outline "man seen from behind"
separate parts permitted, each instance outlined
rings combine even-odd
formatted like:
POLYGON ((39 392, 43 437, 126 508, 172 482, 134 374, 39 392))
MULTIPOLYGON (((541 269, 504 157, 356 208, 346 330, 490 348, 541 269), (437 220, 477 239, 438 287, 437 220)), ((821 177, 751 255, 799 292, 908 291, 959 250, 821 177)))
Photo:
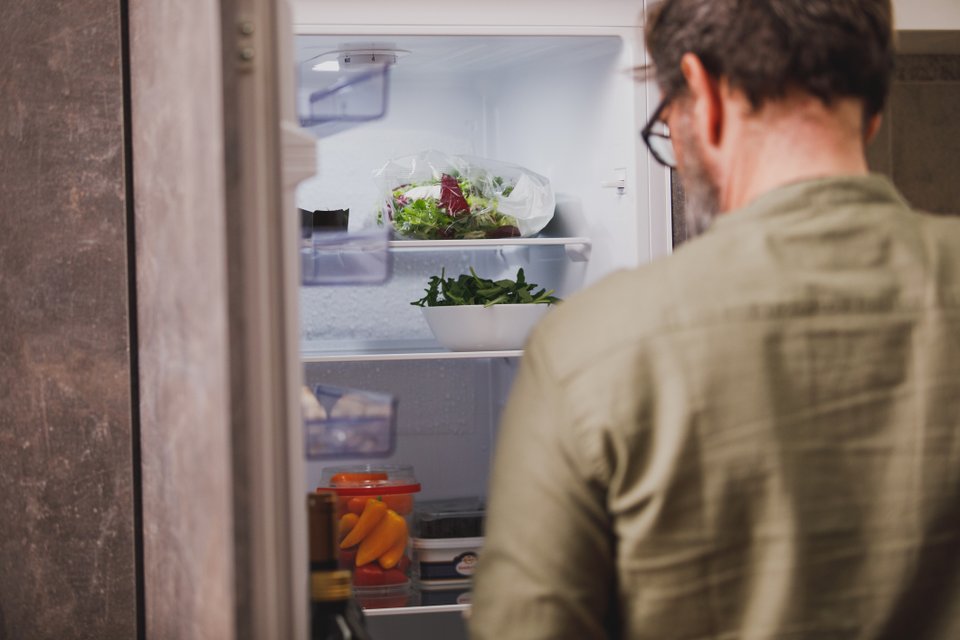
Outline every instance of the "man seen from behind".
POLYGON ((858 639, 941 640, 960 637, 960 221, 914 212, 885 178, 868 173, 863 147, 878 128, 894 62, 890 0, 663 0, 646 18, 646 39, 663 101, 642 134, 658 162, 676 167, 685 185, 690 226, 703 233, 664 260, 612 275, 566 301, 537 328, 526 350, 500 429, 490 491, 487 536, 476 578, 470 629, 475 640, 628 638, 634 640, 858 639))

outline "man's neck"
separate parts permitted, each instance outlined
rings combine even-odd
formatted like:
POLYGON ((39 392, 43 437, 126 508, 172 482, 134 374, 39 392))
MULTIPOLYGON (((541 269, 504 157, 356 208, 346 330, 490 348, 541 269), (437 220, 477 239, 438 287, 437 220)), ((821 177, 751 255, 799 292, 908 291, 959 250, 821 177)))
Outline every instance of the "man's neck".
POLYGON ((740 208, 765 193, 785 185, 806 180, 836 176, 866 175, 868 171, 863 149, 861 105, 855 101, 839 100, 828 109, 815 99, 809 98, 798 103, 797 98, 766 106, 758 113, 749 117, 739 132, 741 139, 731 157, 721 183, 721 210, 725 212, 740 208))

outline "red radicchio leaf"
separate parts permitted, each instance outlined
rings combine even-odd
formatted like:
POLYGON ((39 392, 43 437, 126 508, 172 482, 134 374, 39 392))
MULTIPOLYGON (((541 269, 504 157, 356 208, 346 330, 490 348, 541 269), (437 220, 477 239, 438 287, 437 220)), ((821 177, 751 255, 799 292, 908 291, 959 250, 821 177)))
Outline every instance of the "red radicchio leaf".
POLYGON ((501 226, 486 232, 486 238, 496 239, 501 238, 520 237, 521 235, 520 230, 514 226, 509 225, 505 226, 501 226))
POLYGON ((440 201, 441 205, 446 208, 448 214, 452 217, 457 217, 462 214, 469 213, 470 208, 460 188, 457 179, 444 173, 441 178, 440 201))

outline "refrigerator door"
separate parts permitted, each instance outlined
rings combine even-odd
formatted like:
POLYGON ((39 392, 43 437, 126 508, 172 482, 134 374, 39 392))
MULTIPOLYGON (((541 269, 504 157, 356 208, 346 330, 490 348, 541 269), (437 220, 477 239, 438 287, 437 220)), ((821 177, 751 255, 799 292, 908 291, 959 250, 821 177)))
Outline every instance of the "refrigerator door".
POLYGON ((224 97, 226 118, 227 230, 230 313, 232 425, 237 638, 306 638, 308 634, 308 586, 300 392, 303 377, 299 360, 298 263, 297 242, 299 227, 292 191, 300 181, 316 172, 315 139, 301 129, 295 118, 290 8, 285 0, 233 0, 223 5, 224 97))

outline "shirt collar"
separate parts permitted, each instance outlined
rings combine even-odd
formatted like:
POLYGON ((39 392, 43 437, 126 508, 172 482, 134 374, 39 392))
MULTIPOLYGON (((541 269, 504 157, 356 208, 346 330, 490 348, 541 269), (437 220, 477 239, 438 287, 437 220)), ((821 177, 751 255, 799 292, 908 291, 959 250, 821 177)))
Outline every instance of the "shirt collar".
POLYGON ((748 222, 772 217, 780 214, 807 211, 819 211, 853 205, 892 204, 906 208, 910 207, 887 177, 878 174, 863 176, 846 176, 812 179, 781 186, 758 197, 743 207, 717 216, 710 229, 728 229, 748 222))

